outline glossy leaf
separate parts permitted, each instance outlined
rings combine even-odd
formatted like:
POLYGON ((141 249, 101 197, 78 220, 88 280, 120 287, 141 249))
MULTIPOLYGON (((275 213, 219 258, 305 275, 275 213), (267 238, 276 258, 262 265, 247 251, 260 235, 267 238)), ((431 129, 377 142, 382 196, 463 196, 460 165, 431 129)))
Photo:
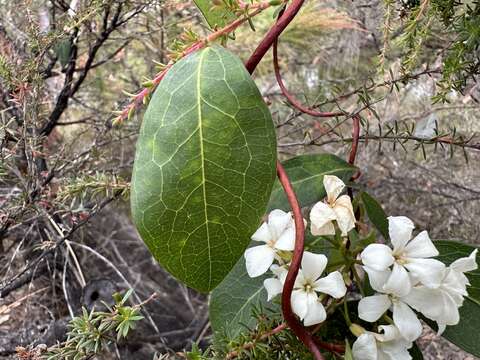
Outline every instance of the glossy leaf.
MULTIPOLYGON (((480 270, 478 269, 466 274, 470 281, 471 286, 467 287, 468 295, 465 299, 463 305, 460 309, 460 324, 453 326, 448 326, 442 336, 464 350, 480 358, 480 345, 478 333, 478 326, 480 323, 480 270)), ((436 241, 435 244, 440 253, 438 259, 448 265, 457 259, 469 256, 476 247, 453 241, 443 241, 436 241)), ((477 263, 479 261, 477 256, 477 263)))
POLYGON ((156 90, 146 112, 138 140, 133 174, 131 203, 133 218, 139 232, 154 257, 174 276, 199 291, 209 291, 221 282, 242 255, 265 210, 275 178, 276 140, 272 119, 260 93, 240 60, 222 47, 208 47, 181 60, 171 68, 156 90))
POLYGON ((194 0, 194 2, 205 18, 207 22, 212 29, 219 27, 223 27, 235 18, 235 15, 225 8, 225 7, 220 0, 219 5, 215 5, 212 0, 194 0))
MULTIPOLYGON (((288 160, 282 163, 291 181, 301 206, 309 206, 324 198, 326 194, 323 184, 323 179, 324 175, 334 175, 340 178, 346 183, 356 170, 356 168, 337 156, 330 154, 316 154, 314 155, 301 155, 288 160)), ((269 210, 277 209, 290 210, 290 206, 279 181, 276 181, 273 189, 268 207, 269 210)))
POLYGON ((360 195, 362 201, 365 207, 365 210, 369 219, 374 226, 378 229, 385 239, 389 239, 388 226, 388 222, 386 213, 376 199, 371 196, 366 192, 362 192, 360 195))

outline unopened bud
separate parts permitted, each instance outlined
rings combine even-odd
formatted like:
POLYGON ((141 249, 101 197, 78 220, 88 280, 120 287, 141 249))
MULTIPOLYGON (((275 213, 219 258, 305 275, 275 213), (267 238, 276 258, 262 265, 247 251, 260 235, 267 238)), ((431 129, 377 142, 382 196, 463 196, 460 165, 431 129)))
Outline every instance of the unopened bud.
POLYGON ((365 333, 366 331, 363 327, 357 324, 353 323, 349 328, 352 333, 353 334, 357 337, 358 337, 365 333))

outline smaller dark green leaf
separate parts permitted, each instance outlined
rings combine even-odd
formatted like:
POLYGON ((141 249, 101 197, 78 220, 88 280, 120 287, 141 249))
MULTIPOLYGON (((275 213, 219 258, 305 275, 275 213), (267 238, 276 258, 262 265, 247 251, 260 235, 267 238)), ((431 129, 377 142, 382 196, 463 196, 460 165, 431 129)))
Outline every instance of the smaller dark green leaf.
POLYGON ((410 354, 412 358, 412 360, 423 360, 423 355, 421 351, 418 347, 416 343, 414 343, 412 347, 409 351, 410 354))
POLYGON ((388 239, 388 222, 386 213, 376 199, 375 199, 366 192, 361 192, 360 196, 365 207, 366 212, 368 217, 371 222, 379 231, 385 239, 388 239))
POLYGON ((267 302, 267 294, 262 281, 273 274, 269 273, 256 278, 250 278, 246 270, 244 257, 242 256, 238 261, 232 270, 220 284, 211 293, 209 308, 211 326, 215 333, 223 332, 232 337, 236 337, 248 327, 254 327, 256 323, 255 319, 252 315, 255 308, 267 307, 272 308, 278 306, 275 303, 267 302))
MULTIPOLYGON (((323 184, 323 179, 324 175, 335 175, 345 182, 349 180, 356 170, 356 168, 342 159, 332 154, 317 154, 313 155, 301 155, 288 160, 282 163, 286 171, 293 186, 298 199, 302 207, 309 206, 322 199, 326 196, 325 190, 323 184)), ((268 211, 275 209, 280 209, 288 211, 290 207, 281 185, 277 179, 272 191, 268 207, 268 211)))

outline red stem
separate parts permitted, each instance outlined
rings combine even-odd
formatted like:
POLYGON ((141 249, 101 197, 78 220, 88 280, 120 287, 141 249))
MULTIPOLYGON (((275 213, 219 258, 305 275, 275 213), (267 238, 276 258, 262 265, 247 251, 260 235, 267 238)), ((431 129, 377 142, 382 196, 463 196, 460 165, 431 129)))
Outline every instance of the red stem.
POLYGON ((358 114, 357 114, 353 116, 353 120, 352 139, 352 145, 350 153, 348 162, 353 165, 354 165, 357 153, 359 140, 360 126, 360 118, 358 114))
POLYGON ((275 76, 282 93, 288 100, 291 105, 300 111, 314 117, 323 117, 321 118, 329 117, 333 117, 345 115, 344 113, 340 112, 320 112, 305 106, 298 102, 292 94, 286 88, 282 79, 278 59, 278 53, 277 49, 278 45, 278 39, 275 39, 273 43, 273 60, 275 76))
POLYGON ((292 259, 285 282, 282 295, 282 310, 284 318, 290 328, 303 343, 307 346, 314 356, 315 360, 325 360, 320 352, 312 336, 302 325, 292 311, 291 302, 291 297, 295 280, 299 271, 300 266, 304 250, 304 225, 300 205, 285 170, 279 161, 277 161, 277 175, 284 190, 293 212, 295 224, 296 235, 295 242, 295 246, 292 259))
POLYGON ((287 27, 297 14, 301 8, 305 0, 293 0, 291 4, 285 11, 283 15, 278 19, 277 23, 273 26, 262 40, 245 64, 246 69, 252 74, 263 57, 286 27, 287 27))

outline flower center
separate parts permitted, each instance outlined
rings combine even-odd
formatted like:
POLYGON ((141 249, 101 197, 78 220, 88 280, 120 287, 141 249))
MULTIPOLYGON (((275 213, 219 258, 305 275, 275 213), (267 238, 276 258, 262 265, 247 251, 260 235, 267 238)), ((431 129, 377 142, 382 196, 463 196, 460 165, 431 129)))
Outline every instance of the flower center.
POLYGON ((313 292, 314 290, 314 285, 309 281, 307 281, 304 285, 303 287, 305 292, 308 293, 313 292))

